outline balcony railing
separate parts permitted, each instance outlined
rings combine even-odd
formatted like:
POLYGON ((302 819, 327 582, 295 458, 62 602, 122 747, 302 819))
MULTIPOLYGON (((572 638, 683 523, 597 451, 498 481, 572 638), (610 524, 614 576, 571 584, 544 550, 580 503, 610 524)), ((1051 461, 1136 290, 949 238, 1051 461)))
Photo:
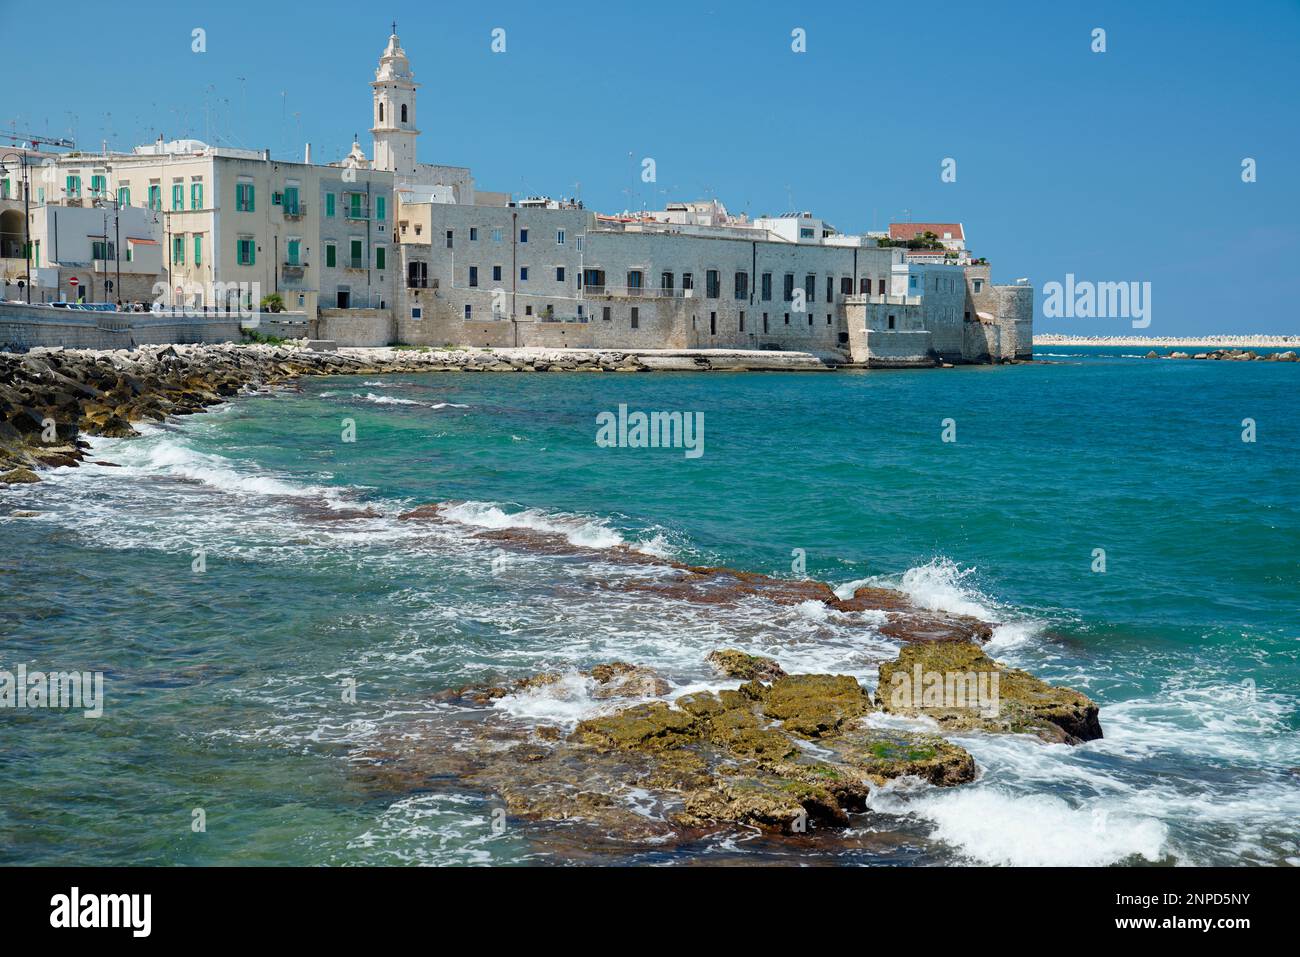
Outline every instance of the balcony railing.
POLYGON ((357 270, 363 270, 368 268, 367 261, 363 258, 351 258, 344 261, 345 268, 357 270))
MULTIPOLYGON (((426 277, 412 277, 408 276, 406 282, 407 288, 416 288, 420 289, 429 288, 430 280, 426 277)), ((437 288, 437 281, 435 278, 433 281, 434 288, 437 288)))
POLYGON ((295 205, 285 205, 283 208, 283 215, 285 219, 301 219, 306 216, 307 204, 299 203, 295 205))
POLYGON ((690 298, 694 296, 695 290, 686 290, 668 287, 587 285, 583 287, 583 292, 590 297, 631 298, 690 298))
POLYGON ((343 217, 347 219, 358 220, 365 220, 370 218, 370 211, 368 206, 358 206, 346 205, 343 210, 343 217))

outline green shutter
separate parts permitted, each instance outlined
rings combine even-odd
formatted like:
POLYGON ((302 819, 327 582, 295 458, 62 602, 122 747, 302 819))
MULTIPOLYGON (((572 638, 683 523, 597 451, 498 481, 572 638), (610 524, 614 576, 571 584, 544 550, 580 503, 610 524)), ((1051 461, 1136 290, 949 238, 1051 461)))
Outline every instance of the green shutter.
POLYGON ((118 202, 119 206, 130 206, 130 187, 120 187, 118 191, 118 202))
POLYGON ((326 267, 336 267, 336 247, 332 244, 326 245, 326 267))
POLYGON ((376 220, 384 220, 386 212, 386 197, 382 196, 378 196, 376 199, 376 220))
POLYGON ((326 202, 326 216, 331 217, 335 216, 335 194, 331 193, 327 193, 325 198, 326 202))
POLYGON ((195 234, 193 244, 193 262, 196 266, 202 264, 202 234, 195 234))
POLYGON ((380 246, 376 248, 376 268, 379 270, 385 270, 386 252, 384 247, 380 246))
POLYGON ((300 240, 289 240, 287 244, 287 261, 289 265, 299 265, 299 256, 300 240))
POLYGON ((362 260, 362 240, 351 240, 351 261, 354 266, 362 260))

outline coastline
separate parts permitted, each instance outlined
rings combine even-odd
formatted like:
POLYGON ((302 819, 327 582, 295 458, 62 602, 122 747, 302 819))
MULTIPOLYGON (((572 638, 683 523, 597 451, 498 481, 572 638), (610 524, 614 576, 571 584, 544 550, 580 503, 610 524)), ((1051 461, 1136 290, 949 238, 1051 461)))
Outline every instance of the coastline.
POLYGON ((1046 334, 1036 334, 1033 338, 1034 346, 1090 346, 1224 348, 1300 348, 1300 336, 1251 334, 1247 335, 1224 335, 1193 337, 1087 336, 1046 334))

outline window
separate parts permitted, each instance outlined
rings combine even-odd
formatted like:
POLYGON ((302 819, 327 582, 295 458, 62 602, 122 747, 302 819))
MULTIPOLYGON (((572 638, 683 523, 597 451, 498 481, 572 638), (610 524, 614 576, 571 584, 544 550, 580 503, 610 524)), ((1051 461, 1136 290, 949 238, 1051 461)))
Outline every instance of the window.
POLYGON ((566 275, 565 266, 557 266, 555 272, 555 277, 557 282, 564 282, 566 275))
POLYGON ((826 316, 827 323, 828 325, 832 324, 832 314, 828 313, 826 316))
POLYGON ((689 290, 693 290, 693 273, 685 272, 682 277, 682 287, 683 291, 689 290))
POLYGON ((917 276, 911 275, 909 278, 909 288, 916 289, 917 285, 917 276))
POLYGON ((805 278, 804 288, 805 292, 806 302, 811 303, 816 301, 815 297, 816 289, 816 279, 815 274, 807 274, 805 278))
POLYGON ((413 306, 411 310, 411 317, 413 321, 420 321, 422 318, 422 307, 417 306, 413 306))
POLYGON ((477 227, 469 227, 469 241, 478 241, 478 231, 477 227))
MULTIPOLYGON (((237 211, 253 212, 255 208, 254 184, 250 182, 236 184, 236 207, 237 211)), ((152 193, 153 187, 150 188, 152 193)))
POLYGON ((982 293, 983 283, 983 279, 973 279, 973 292, 977 294, 982 293))
POLYGON ((104 175, 95 174, 91 176, 91 193, 92 197, 104 197, 107 193, 106 179, 104 175))
POLYGON ((382 100, 378 104, 378 119, 381 124, 384 120, 384 104, 382 100))
POLYGON ((525 316, 533 316, 533 309, 532 305, 525 305, 525 316))
POLYGON ((375 269, 383 271, 386 267, 386 247, 378 244, 375 248, 375 269))
POLYGON ((333 269, 337 264, 337 248, 335 243, 327 243, 325 247, 325 265, 333 269))
POLYGON ((631 270, 626 275, 629 294, 638 294, 641 290, 643 286, 643 274, 641 270, 631 270))
POLYGON ((788 312, 784 314, 784 324, 788 326, 790 323, 790 315, 788 312))
POLYGON ((745 329, 745 312, 740 310, 739 317, 739 331, 744 333, 745 329))
POLYGON ((118 188, 117 197, 118 205, 123 207, 130 206, 131 202, 130 195, 130 186, 124 186, 118 188))
POLYGON ((0 181, 0 199, 10 199, 10 194, 11 184, 10 179, 6 178, 0 181))
POLYGON ((114 244, 106 240, 94 240, 92 243, 92 260, 114 260, 116 256, 114 244))
POLYGON ((66 194, 68 198, 79 198, 81 195, 81 178, 77 175, 68 175, 66 178, 66 194))
POLYGON ((498 264, 493 266, 492 278, 494 282, 498 282, 502 280, 502 267, 498 264))
POLYGON ((468 270, 468 285, 471 287, 478 287, 478 266, 470 266, 468 270))
POLYGON ((871 280, 868 278, 861 278, 859 282, 859 288, 860 294, 869 296, 871 292, 871 280))
POLYGON ((768 333, 769 329, 769 314, 765 312, 762 316, 762 330, 764 334, 768 333))
POLYGON ((171 211, 178 211, 184 209, 184 188, 183 183, 177 182, 172 184, 171 211))
POLYGON ((202 234, 195 234, 193 238, 193 263, 197 266, 202 264, 202 234))
POLYGON ((608 306, 604 306, 602 309, 602 321, 609 321, 611 318, 611 308, 608 306))
POLYGON ((853 282, 851 277, 841 277, 840 290, 841 296, 852 296, 853 282))
POLYGON ((525 266, 520 267, 520 281, 528 281, 528 273, 529 267, 525 266))
POLYGON ((630 315, 630 327, 633 329, 639 328, 639 307, 632 307, 630 315))
POLYGON ((203 209, 203 183, 200 181, 191 181, 191 210, 199 210, 203 209))
POLYGON ((719 274, 718 270, 706 270, 706 298, 717 299, 720 293, 720 287, 719 274))
POLYGON ((300 259, 301 239, 289 239, 286 244, 286 265, 295 266, 300 265, 300 259))
POLYGON ((349 202, 348 218, 357 219, 362 219, 366 217, 366 211, 363 205, 364 194, 355 192, 347 194, 349 202))
POLYGON ((829 303, 833 302, 834 298, 834 280, 832 276, 828 275, 826 278, 826 283, 825 287, 826 291, 826 301, 829 303))
POLYGON ((472 308, 471 304, 467 303, 464 306, 464 319, 467 321, 471 320, 472 316, 472 308))
POLYGON ((749 293, 749 275, 745 272, 736 272, 734 278, 734 298, 737 300, 747 300, 749 293))
POLYGON ((375 198, 376 220, 382 221, 386 219, 386 196, 380 195, 375 198))
POLYGON ((716 335, 717 320, 717 312, 710 312, 710 335, 716 335))
POLYGON ((297 215, 299 211, 299 187, 295 185, 285 187, 282 199, 283 208, 285 213, 289 215, 297 215))
POLYGON ((766 272, 761 275, 761 299, 764 301, 770 301, 772 298, 772 273, 766 272))
POLYGON ((556 241, 557 245, 565 245, 565 230, 560 228, 557 232, 557 236, 556 241))
POLYGON ((237 246, 237 262, 241 265, 253 265, 255 262, 255 241, 251 238, 239 238, 237 246))
POLYGON ((360 239, 352 239, 350 242, 350 267, 356 269, 364 268, 365 262, 363 255, 363 241, 360 239))
POLYGON ((793 300, 794 278, 793 274, 788 273, 784 275, 783 284, 783 297, 784 301, 789 302, 793 300))
POLYGON ((406 104, 401 104, 401 122, 405 124, 408 120, 408 108, 406 104))
POLYGON ((445 237, 446 248, 451 249, 453 248, 454 232, 453 230, 446 230, 445 237))
POLYGON ((334 217, 336 213, 336 196, 333 192, 325 194, 325 213, 326 217, 334 217))
POLYGON ((528 229, 522 228, 519 232, 519 240, 520 244, 528 242, 528 229))
POLYGON ((887 328, 891 330, 895 328, 895 319, 894 315, 889 315, 887 321, 887 328))
POLYGON ((498 243, 502 242, 502 230, 498 228, 492 230, 491 235, 491 242, 498 243))
POLYGON ((813 228, 805 227, 800 227, 800 239, 808 239, 815 238, 815 232, 813 228))
POLYGON ((878 294, 883 295, 885 294, 885 279, 878 279, 878 294))
POLYGON ((173 264, 184 264, 184 254, 185 248, 183 235, 173 236, 172 243, 172 260, 173 264))
POLYGON ((661 289, 667 292, 671 292, 674 287, 674 274, 671 272, 663 272, 661 275, 661 289))

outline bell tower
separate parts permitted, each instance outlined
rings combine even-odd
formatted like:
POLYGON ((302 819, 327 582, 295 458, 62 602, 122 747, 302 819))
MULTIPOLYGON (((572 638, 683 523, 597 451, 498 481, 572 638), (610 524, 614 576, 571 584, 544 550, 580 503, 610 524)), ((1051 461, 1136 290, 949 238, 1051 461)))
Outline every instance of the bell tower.
POLYGON ((418 85, 414 81, 408 58, 401 46, 394 21, 393 29, 376 71, 376 78, 371 84, 373 91, 373 165, 374 169, 391 171, 401 176, 409 176, 415 173, 417 139, 420 131, 416 127, 416 92, 418 85))

